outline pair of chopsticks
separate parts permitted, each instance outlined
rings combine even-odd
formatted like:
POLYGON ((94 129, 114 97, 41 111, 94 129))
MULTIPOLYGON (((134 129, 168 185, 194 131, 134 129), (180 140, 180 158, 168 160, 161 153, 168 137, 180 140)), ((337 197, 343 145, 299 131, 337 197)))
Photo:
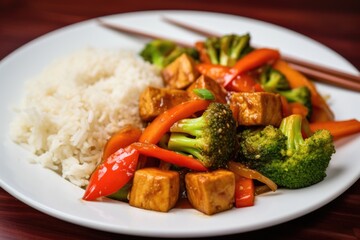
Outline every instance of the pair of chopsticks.
MULTIPOLYGON (((360 92, 360 75, 354 75, 322 66, 302 60, 287 56, 282 55, 282 59, 287 62, 295 69, 312 79, 320 82, 355 91, 360 92)), ((110 29, 133 35, 147 38, 152 39, 161 39, 162 37, 128 28, 123 26, 107 23, 99 19, 98 22, 103 26, 110 29)), ((164 21, 173 25, 201 35, 205 37, 215 36, 219 36, 218 34, 198 28, 169 18, 163 17, 164 21)), ((172 41, 179 45, 189 47, 189 44, 179 42, 175 39, 167 38, 167 39, 172 41)))

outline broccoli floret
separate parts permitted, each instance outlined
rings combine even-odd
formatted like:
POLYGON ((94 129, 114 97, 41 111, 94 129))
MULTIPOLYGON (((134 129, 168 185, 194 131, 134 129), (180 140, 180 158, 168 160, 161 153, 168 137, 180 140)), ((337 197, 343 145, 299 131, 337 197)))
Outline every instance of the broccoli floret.
POLYGON ((283 119, 279 129, 286 137, 286 147, 283 152, 284 156, 281 158, 274 158, 270 161, 262 161, 263 165, 258 162, 254 163, 250 160, 245 161, 249 166, 255 169, 274 181, 274 182, 280 186, 293 189, 305 187, 312 185, 321 181, 325 178, 328 165, 332 155, 335 151, 332 136, 328 130, 318 130, 311 136, 303 140, 302 131, 302 117, 299 115, 292 115, 283 119))
POLYGON ((225 66, 233 66, 236 62, 238 60, 243 56, 251 51, 253 49, 250 45, 250 34, 240 35, 231 34, 229 35, 225 35, 221 37, 210 37, 205 40, 205 47, 209 56, 211 63, 215 64, 219 64, 225 66))
POLYGON ((140 55, 144 60, 149 62, 161 68, 165 67, 173 61, 182 54, 185 53, 187 54, 196 60, 199 58, 198 53, 195 48, 181 47, 175 43, 169 40, 156 39, 144 45, 146 46, 141 50, 140 55))
POLYGON ((212 64, 219 64, 220 46, 219 42, 219 38, 215 37, 210 37, 205 40, 205 47, 209 56, 210 60, 212 64))
POLYGON ((286 148, 286 136, 277 128, 271 125, 265 127, 247 128, 240 131, 238 135, 239 147, 239 153, 241 158, 249 162, 253 165, 261 165, 273 159, 280 159, 284 156, 284 151, 286 148))
POLYGON ((300 87, 291 89, 290 90, 278 91, 278 93, 286 98, 288 102, 296 102, 300 103, 305 106, 308 110, 308 112, 306 118, 309 120, 312 114, 312 110, 311 93, 308 87, 304 86, 300 87))
POLYGON ((170 129, 171 133, 168 145, 169 149, 194 156, 208 168, 212 169, 220 167, 224 167, 234 154, 236 145, 236 124, 229 106, 224 104, 213 102, 209 106, 200 117, 183 119, 174 124, 170 129))
POLYGON ((269 66, 264 69, 260 75, 260 83, 264 90, 268 92, 272 92, 277 93, 285 97, 288 102, 296 102, 300 103, 305 106, 308 110, 307 119, 310 119, 312 113, 312 109, 311 94, 310 89, 305 86, 300 87, 291 89, 288 81, 284 75, 280 72, 273 68, 269 66))
POLYGON ((284 75, 280 72, 267 65, 261 73, 260 78, 260 83, 264 90, 268 92, 275 92, 287 90, 290 90, 290 86, 288 81, 284 75))

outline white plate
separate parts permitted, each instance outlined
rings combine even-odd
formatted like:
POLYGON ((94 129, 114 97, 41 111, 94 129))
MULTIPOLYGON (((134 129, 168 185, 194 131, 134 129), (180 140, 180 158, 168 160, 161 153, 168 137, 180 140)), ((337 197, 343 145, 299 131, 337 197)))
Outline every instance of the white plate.
MULTIPOLYGON (((231 210, 209 217, 191 209, 174 209, 167 213, 161 213, 134 208, 124 203, 112 201, 102 202, 86 202, 81 200, 83 190, 74 186, 51 171, 27 162, 26 153, 10 141, 8 134, 9 123, 13 117, 11 106, 17 103, 22 96, 24 81, 38 73, 50 62, 56 58, 88 46, 140 49, 145 44, 145 39, 138 39, 102 28, 93 19, 55 31, 35 40, 13 52, 0 63, 0 186, 11 194, 27 204, 43 212, 60 219, 87 227, 118 233, 143 236, 178 237, 191 237, 220 235, 244 232, 263 228, 285 222, 313 211, 329 202, 341 194, 359 178, 360 168, 360 142, 358 135, 344 139, 336 144, 337 150, 329 166, 326 179, 320 183, 308 188, 293 191, 283 190, 257 197, 255 207, 231 210)), ((221 33, 251 33, 253 44, 278 48, 284 53, 347 71, 351 73, 358 73, 350 63, 330 49, 300 34, 266 23, 236 16, 204 12, 180 11, 150 11, 109 16, 102 19, 115 23, 120 23, 135 28, 149 31, 167 37, 173 37, 191 44, 201 37, 160 21, 163 15, 188 22, 221 33)), ((331 106, 338 119, 360 118, 360 108, 353 108, 354 104, 359 103, 360 95, 353 92, 322 85, 318 85, 320 92, 331 96, 331 106)))

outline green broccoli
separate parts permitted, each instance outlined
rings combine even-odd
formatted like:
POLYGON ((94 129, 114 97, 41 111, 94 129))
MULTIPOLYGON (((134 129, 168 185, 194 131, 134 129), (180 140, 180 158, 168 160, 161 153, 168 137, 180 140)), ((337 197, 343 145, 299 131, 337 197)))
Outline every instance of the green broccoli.
POLYGON ((273 68, 269 66, 268 66, 263 69, 263 70, 260 75, 260 83, 264 90, 268 92, 275 92, 287 90, 290 90, 290 86, 288 81, 284 75, 280 72, 273 68))
POLYGON ((220 50, 219 38, 215 37, 208 37, 205 41, 205 47, 209 56, 210 60, 212 64, 219 64, 219 48, 220 50))
POLYGON ((215 64, 219 64, 225 66, 233 66, 236 62, 238 60, 253 49, 250 46, 250 35, 246 34, 241 36, 239 35, 231 34, 229 35, 225 35, 221 37, 210 37, 205 40, 205 47, 209 56, 211 63, 215 64))
POLYGON ((277 128, 271 125, 263 127, 257 127, 247 128, 239 132, 238 136, 239 146, 240 150, 239 153, 244 160, 250 161, 252 165, 261 164, 265 161, 270 161, 273 159, 282 158, 284 154, 284 149, 286 149, 286 136, 277 128))
POLYGON ((183 119, 174 124, 170 129, 171 133, 168 144, 168 148, 171 150, 186 154, 189 154, 193 156, 203 163, 205 167, 212 169, 220 167, 224 167, 234 154, 236 147, 236 124, 229 106, 221 103, 212 102, 200 117, 183 119))
POLYGON ((297 102, 303 104, 308 110, 307 119, 310 119, 312 112, 311 91, 305 86, 300 87, 291 89, 288 81, 284 75, 280 72, 273 68, 269 66, 264 69, 260 75, 260 83, 264 90, 268 92, 272 92, 277 93, 285 97, 288 102, 297 102))
MULTIPOLYGON (((280 186, 293 189, 305 187, 312 185, 321 181, 325 178, 328 165, 332 155, 335 151, 332 136, 328 130, 318 130, 311 136, 303 140, 302 131, 302 117, 299 115, 292 115, 283 119, 279 128, 279 129, 286 137, 285 142, 286 146, 282 151, 281 149, 282 156, 277 156, 270 160, 268 159, 258 159, 255 161, 248 157, 245 151, 243 152, 241 161, 251 168, 257 170, 280 186)), ((282 138, 279 138, 280 146, 283 146, 282 138)))
POLYGON ((301 87, 295 88, 294 88, 290 90, 278 91, 278 93, 286 98, 288 102, 296 102, 300 103, 305 106, 308 110, 307 117, 309 120, 312 114, 312 110, 311 93, 308 87, 304 86, 301 87))
POLYGON ((161 68, 165 67, 173 61, 182 54, 185 53, 187 54, 196 60, 199 58, 198 53, 195 48, 185 47, 178 46, 177 44, 169 40, 156 39, 144 45, 146 46, 141 50, 140 55, 143 59, 161 68))

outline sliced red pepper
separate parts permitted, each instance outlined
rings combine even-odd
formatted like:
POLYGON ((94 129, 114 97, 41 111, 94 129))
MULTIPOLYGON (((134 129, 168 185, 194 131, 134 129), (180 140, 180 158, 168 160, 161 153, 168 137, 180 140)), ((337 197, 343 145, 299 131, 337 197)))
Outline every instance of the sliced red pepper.
POLYGON ((224 76, 228 74, 229 74, 230 68, 230 67, 225 66, 217 64, 205 63, 201 63, 196 65, 196 68, 201 74, 206 76, 216 81, 223 86, 224 84, 224 76))
POLYGON ((118 150, 118 149, 127 147, 129 145, 134 142, 138 141, 142 133, 142 132, 138 127, 131 125, 126 125, 117 132, 112 136, 110 138, 107 142, 104 148, 103 155, 103 161, 107 159, 111 155, 118 150))
POLYGON ((121 148, 113 154, 102 163, 98 166, 91 176, 89 183, 87 187, 83 196, 83 200, 95 200, 100 197, 107 196, 116 192, 132 179, 136 169, 138 161, 139 153, 136 149, 131 146, 125 148, 121 148))
POLYGON ((198 99, 192 100, 184 102, 169 109, 161 114, 152 121, 149 126, 146 127, 139 140, 139 142, 157 144, 165 133, 169 131, 170 127, 176 122, 182 119, 189 117, 198 111, 202 111, 206 109, 211 102, 207 100, 198 99))
POLYGON ((149 157, 153 157, 175 165, 188 168, 193 170, 200 171, 205 171, 209 170, 205 167, 204 167, 202 163, 196 159, 195 158, 180 154, 173 151, 168 150, 161 148, 154 144, 136 142, 136 143, 131 144, 132 147, 137 150, 141 154, 149 157))
POLYGON ((226 90, 230 91, 239 92, 262 92, 264 91, 261 86, 261 85, 256 82, 255 79, 248 74, 241 74, 237 76, 226 86, 226 90))
POLYGON ((235 207, 238 208, 252 206, 254 205, 255 197, 255 189, 253 180, 248 178, 242 177, 237 177, 235 187, 235 207))
POLYGON ((235 65, 231 68, 229 72, 224 78, 225 80, 224 85, 225 87, 232 81, 240 74, 246 73, 246 72, 259 67, 270 62, 273 62, 281 57, 279 51, 272 49, 264 48, 260 48, 254 50, 238 60, 235 65))

